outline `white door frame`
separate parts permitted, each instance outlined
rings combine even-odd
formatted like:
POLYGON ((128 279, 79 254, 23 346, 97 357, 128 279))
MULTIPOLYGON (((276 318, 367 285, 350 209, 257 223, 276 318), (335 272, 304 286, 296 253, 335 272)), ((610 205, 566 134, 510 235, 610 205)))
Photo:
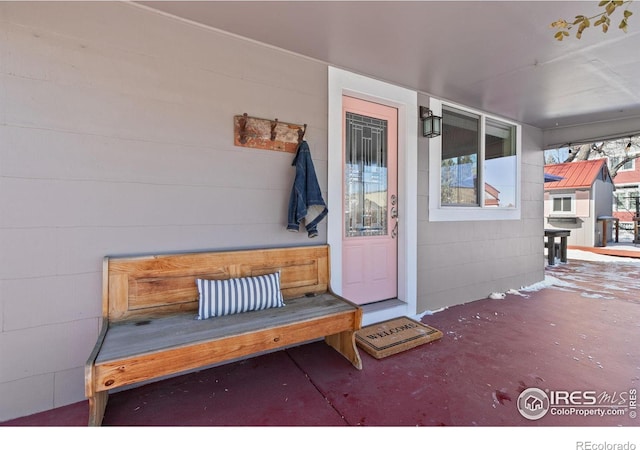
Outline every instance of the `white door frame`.
POLYGON ((418 115, 417 92, 333 67, 328 67, 328 206, 330 211, 327 221, 327 241, 331 248, 330 269, 331 289, 340 296, 342 289, 342 213, 343 201, 342 186, 343 182, 342 153, 342 96, 346 95, 390 106, 398 109, 398 200, 399 204, 398 263, 398 301, 368 305, 364 307, 363 325, 404 315, 413 316, 417 315, 417 161, 418 115))

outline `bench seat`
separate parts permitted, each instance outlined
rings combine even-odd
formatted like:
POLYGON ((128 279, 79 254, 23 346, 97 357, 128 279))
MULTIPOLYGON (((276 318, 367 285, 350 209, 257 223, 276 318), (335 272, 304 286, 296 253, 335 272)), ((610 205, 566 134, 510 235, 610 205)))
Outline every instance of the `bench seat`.
POLYGON ((256 332, 261 330, 304 322, 350 311, 354 308, 329 294, 322 294, 315 297, 304 297, 288 300, 283 308, 248 312, 238 317, 231 315, 202 320, 197 320, 193 313, 185 313, 143 321, 133 321, 117 323, 110 327, 103 342, 101 351, 95 361, 96 365, 106 364, 111 360, 117 360, 145 353, 157 352, 175 347, 219 339, 230 336, 256 332))
POLYGON ((324 338, 325 342, 339 352, 358 370, 363 366, 355 342, 355 332, 361 328, 362 311, 360 307, 328 291, 328 246, 276 249, 246 250, 234 252, 211 252, 119 258, 104 258, 103 321, 101 332, 85 367, 85 389, 90 409, 89 425, 100 425, 105 411, 109 390, 186 372, 324 338), (212 277, 218 279, 267 273, 279 270, 282 278, 281 290, 286 304, 282 307, 198 320, 196 277, 212 277))
MULTIPOLYGON (((352 326, 354 307, 330 294, 322 294, 314 297, 304 297, 288 300, 284 307, 200 320, 195 319, 194 313, 181 313, 171 316, 147 320, 120 322, 110 326, 106 334, 100 351, 95 360, 95 377, 97 385, 110 389, 176 372, 176 368, 187 370, 308 341, 339 333, 347 327, 352 326), (203 351, 198 357, 198 346, 203 351)), ((361 368, 361 362, 357 359, 351 361, 357 368, 361 368)))

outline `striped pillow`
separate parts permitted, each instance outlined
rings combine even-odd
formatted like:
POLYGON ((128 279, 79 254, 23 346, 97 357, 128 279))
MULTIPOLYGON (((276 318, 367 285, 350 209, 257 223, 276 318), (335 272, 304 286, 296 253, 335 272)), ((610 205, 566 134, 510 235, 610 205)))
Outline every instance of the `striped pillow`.
POLYGON ((199 295, 199 304, 198 319, 202 319, 264 309, 285 306, 280 289, 280 272, 271 274, 252 277, 235 278, 223 280, 216 280, 196 279, 199 295))

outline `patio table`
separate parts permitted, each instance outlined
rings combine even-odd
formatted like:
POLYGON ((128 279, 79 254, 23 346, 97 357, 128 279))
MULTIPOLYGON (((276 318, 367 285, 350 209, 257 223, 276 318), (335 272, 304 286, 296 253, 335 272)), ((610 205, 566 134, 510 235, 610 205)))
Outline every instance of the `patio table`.
POLYGON ((567 239, 571 232, 570 230, 560 229, 545 229, 544 233, 547 240, 545 247, 546 246, 548 250, 548 265, 555 265, 556 249, 555 238, 560 237, 560 261, 566 263, 567 261, 567 239))

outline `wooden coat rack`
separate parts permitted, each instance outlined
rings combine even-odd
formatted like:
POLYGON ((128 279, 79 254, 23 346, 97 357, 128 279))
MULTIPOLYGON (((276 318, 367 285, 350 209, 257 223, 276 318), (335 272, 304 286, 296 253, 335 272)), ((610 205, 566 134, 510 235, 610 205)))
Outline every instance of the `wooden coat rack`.
POLYGON ((244 147, 295 153, 299 144, 304 138, 306 132, 307 124, 302 125, 283 122, 280 122, 277 118, 273 120, 250 117, 245 113, 241 115, 234 116, 234 145, 244 147))

